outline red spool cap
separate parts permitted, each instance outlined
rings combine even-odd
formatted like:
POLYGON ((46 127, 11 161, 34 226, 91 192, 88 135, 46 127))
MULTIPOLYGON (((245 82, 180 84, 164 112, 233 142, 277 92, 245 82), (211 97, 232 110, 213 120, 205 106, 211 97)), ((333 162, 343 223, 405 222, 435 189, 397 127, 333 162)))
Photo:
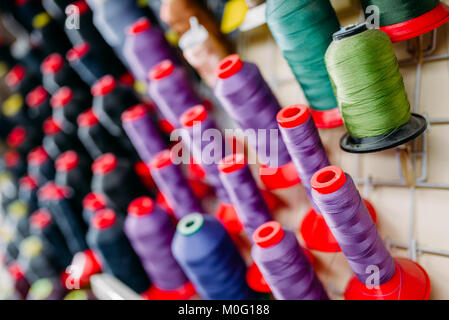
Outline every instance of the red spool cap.
POLYGON ((26 73, 24 67, 20 65, 17 65, 10 70, 6 76, 5 79, 6 84, 11 88, 17 86, 24 78, 26 73))
POLYGON ((60 132, 61 132, 61 127, 56 120, 52 117, 51 117, 44 121, 43 126, 43 130, 46 135, 54 135, 60 132))
POLYGON ((267 248, 273 246, 277 244, 282 240, 284 236, 284 232, 279 222, 273 221, 265 223, 258 228, 257 228, 252 237, 255 244, 262 248, 267 248))
POLYGON ((45 58, 41 65, 41 72, 44 74, 54 74, 61 70, 63 66, 64 62, 63 58, 60 54, 56 53, 54 53, 45 58))
POLYGON ((68 51, 66 57, 69 62, 71 62, 79 60, 87 54, 90 50, 90 45, 86 42, 84 42, 74 47, 68 51))
POLYGON ((261 180, 264 185, 268 190, 285 189, 300 183, 301 180, 292 161, 287 164, 277 168, 271 168, 265 165, 262 165, 259 171, 259 176, 261 180))
POLYGON ((39 86, 37 87, 27 94, 26 98, 26 102, 28 106, 32 108, 35 107, 39 106, 46 101, 49 95, 43 86, 39 86))
POLYGON ((74 151, 66 151, 58 157, 55 163, 55 169, 58 171, 62 172, 66 172, 70 171, 74 169, 78 166, 79 162, 79 158, 76 152, 74 151))
POLYGON ((135 35, 142 32, 147 30, 151 27, 151 23, 148 18, 140 18, 133 24, 128 28, 127 33, 130 35, 135 35))
POLYGON ((73 91, 68 87, 63 87, 57 91, 52 97, 50 102, 52 107, 55 108, 60 108, 65 106, 72 101, 73 97, 73 91))
POLYGON ((12 262, 8 267, 8 271, 13 279, 16 281, 20 280, 24 278, 24 274, 21 268, 17 262, 12 262))
POLYGON ((329 194, 335 192, 341 188, 345 184, 346 180, 346 175, 340 167, 334 166, 328 166, 316 172, 313 176, 311 180, 311 185, 313 189, 322 194, 329 194))
POLYGON ((15 0, 15 5, 17 6, 21 6, 27 3, 29 0, 15 0))
POLYGON ((72 5, 76 6, 78 8, 79 12, 79 14, 82 14, 88 11, 89 9, 89 7, 85 0, 80 0, 75 2, 72 5))
POLYGON ((158 154, 151 160, 150 165, 151 169, 161 169, 172 164, 173 163, 171 157, 171 151, 169 150, 164 150, 158 154))
POLYGON ((139 217, 142 216, 149 214, 153 211, 154 207, 154 203, 152 199, 149 197, 140 197, 132 201, 128 207, 128 214, 139 217))
POLYGON ((134 77, 130 72, 127 72, 119 76, 119 83, 125 86, 133 86, 135 82, 135 78, 134 77))
POLYGON ((27 133, 25 128, 21 126, 17 126, 11 131, 7 137, 7 142, 10 147, 15 148, 16 148, 23 144, 27 136, 27 133))
POLYGON ((169 76, 170 75, 174 72, 175 68, 175 67, 172 61, 167 59, 159 63, 150 70, 149 76, 150 80, 159 80, 169 76))
POLYGON ((93 96, 104 96, 108 94, 114 90, 116 86, 116 81, 113 76, 109 75, 106 75, 98 80, 91 88, 91 92, 93 96))
POLYGON ((148 108, 143 104, 139 104, 132 107, 131 107, 124 112, 123 111, 121 118, 123 123, 124 122, 131 122, 144 116, 148 113, 148 108))
POLYGON ((49 156, 45 150, 42 146, 39 146, 30 151, 27 157, 27 160, 30 165, 40 165, 42 164, 49 159, 49 156))
POLYGON ((13 150, 6 152, 4 156, 4 161, 7 167, 11 168, 16 166, 19 163, 20 159, 20 155, 17 151, 13 150))
POLYGON ((104 175, 112 171, 116 168, 117 164, 117 160, 116 156, 111 153, 107 153, 99 157, 93 162, 92 167, 92 173, 100 175, 104 175))
POLYGON ((226 79, 234 75, 239 72, 242 68, 243 67, 243 63, 240 58, 238 54, 232 54, 222 60, 219 64, 215 70, 215 73, 218 78, 222 79, 226 79))
POLYGON ((180 123, 185 127, 193 127, 196 122, 202 122, 207 118, 208 114, 206 108, 202 105, 198 105, 189 109, 182 114, 180 118, 180 123))
POLYGON ((237 171, 241 169, 247 165, 246 160, 244 155, 240 153, 230 155, 222 159, 218 165, 219 172, 220 171, 224 173, 229 173, 237 171))
POLYGON ((161 131, 167 134, 171 134, 174 130, 175 128, 168 120, 164 119, 163 119, 159 121, 159 127, 161 131))
POLYGON ((37 180, 29 175, 22 177, 19 182, 19 184, 21 188, 25 188, 31 190, 33 190, 37 188, 38 186, 37 180))
POLYGON ((43 198, 46 200, 60 200, 65 198, 69 194, 69 190, 68 189, 64 187, 58 186, 53 182, 49 182, 42 187, 41 187, 39 191, 38 192, 38 196, 43 198))
POLYGON ((77 119, 77 122, 80 127, 91 127, 99 123, 99 121, 92 108, 90 108, 79 115, 77 119))
POLYGON ((45 209, 40 209, 32 214, 30 218, 30 222, 32 226, 33 227, 37 229, 43 229, 48 226, 51 222, 52 220, 51 215, 49 211, 45 209))
POLYGON ((271 290, 264 278, 259 269, 255 263, 252 263, 250 267, 248 268, 246 276, 246 280, 250 288, 257 292, 264 293, 269 293, 272 291, 271 290))
POLYGON ((103 230, 111 227, 115 224, 116 220, 116 215, 114 211, 110 209, 103 209, 95 213, 95 214, 91 222, 92 226, 96 228, 96 229, 103 230))
POLYGON ((319 129, 328 129, 342 126, 344 124, 342 116, 338 107, 328 110, 322 111, 311 109, 310 110, 316 126, 319 129))
POLYGON ((308 107, 304 105, 293 105, 285 108, 280 111, 277 115, 277 121, 280 126, 284 128, 291 128, 299 126, 305 123, 309 119, 311 114, 308 107))
POLYGON ((97 211, 106 208, 107 202, 105 197, 101 194, 93 192, 91 192, 84 197, 83 202, 83 208, 87 209, 87 210, 96 212, 97 211))

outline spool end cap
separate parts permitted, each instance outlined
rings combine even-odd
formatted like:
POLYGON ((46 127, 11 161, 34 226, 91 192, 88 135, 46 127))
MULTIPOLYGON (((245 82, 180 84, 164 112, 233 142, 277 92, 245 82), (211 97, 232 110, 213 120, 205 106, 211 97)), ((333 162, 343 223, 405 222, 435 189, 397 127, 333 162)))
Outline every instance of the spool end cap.
POLYGON ((284 236, 284 232, 279 222, 275 221, 271 221, 265 223, 258 228, 254 232, 252 236, 254 243, 258 246, 262 248, 266 248, 271 247, 277 244, 282 240, 284 236))

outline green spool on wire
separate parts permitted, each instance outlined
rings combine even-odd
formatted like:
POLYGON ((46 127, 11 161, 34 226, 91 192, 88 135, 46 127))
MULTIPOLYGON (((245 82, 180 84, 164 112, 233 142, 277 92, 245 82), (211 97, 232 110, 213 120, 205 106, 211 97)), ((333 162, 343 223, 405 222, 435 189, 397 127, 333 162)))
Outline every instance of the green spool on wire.
POLYGON ((277 0, 267 0, 267 22, 272 34, 305 94, 311 107, 318 111, 326 111, 336 108, 337 104, 325 65, 324 55, 329 45, 332 41, 332 34, 339 30, 339 22, 329 0, 297 0, 293 1, 277 0))
POLYGON ((410 113, 410 106, 402 77, 399 71, 399 66, 389 38, 385 33, 379 30, 368 30, 365 24, 344 28, 334 35, 334 40, 327 51, 325 60, 330 77, 333 84, 339 105, 348 133, 341 141, 342 148, 347 151, 360 153, 380 151, 394 147, 413 139, 424 132, 427 124, 424 118, 410 113))

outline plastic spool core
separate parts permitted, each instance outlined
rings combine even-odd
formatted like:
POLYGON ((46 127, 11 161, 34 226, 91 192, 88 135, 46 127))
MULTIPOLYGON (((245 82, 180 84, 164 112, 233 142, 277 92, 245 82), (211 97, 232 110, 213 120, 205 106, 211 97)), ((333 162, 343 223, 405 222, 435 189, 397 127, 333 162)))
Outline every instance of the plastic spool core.
POLYGON ((246 160, 244 155, 239 153, 231 155, 230 155, 222 159, 218 165, 219 172, 220 171, 224 173, 231 173, 239 170, 246 166, 246 160))
POLYGON ((64 61, 61 55, 57 53, 54 53, 45 58, 43 62, 42 61, 41 72, 44 74, 54 74, 58 72, 62 69, 64 62, 64 61))
POLYGON ((204 223, 204 218, 202 214, 198 213, 194 213, 186 216, 180 220, 177 227, 177 231, 181 233, 182 235, 189 236, 194 234, 199 231, 202 227, 204 223))
POLYGON ((59 156, 56 161, 55 164, 55 169, 60 172, 66 172, 70 171, 74 169, 78 166, 79 162, 79 158, 76 152, 74 151, 67 151, 59 156))
POLYGON ((104 96, 110 93, 115 89, 116 85, 116 81, 113 76, 109 75, 106 75, 98 80, 93 86, 91 90, 92 95, 95 96, 104 96))
POLYGON ((5 153, 4 158, 5 165, 9 168, 12 168, 16 166, 20 161, 20 155, 17 151, 13 150, 12 150, 5 153))
POLYGON ((49 159, 49 156, 45 150, 42 146, 38 146, 40 147, 37 147, 31 151, 30 152, 27 157, 27 161, 28 161, 30 165, 40 165, 42 164, 49 159))
POLYGON ((174 63, 170 60, 165 60, 159 63, 151 69, 149 76, 151 80, 159 80, 165 78, 169 76, 174 72, 175 68, 174 63))
POLYGON ((79 11, 79 14, 83 14, 87 12, 89 10, 89 6, 87 5, 86 1, 82 0, 80 0, 73 3, 71 4, 77 7, 79 11))
POLYGON ((53 108, 61 108, 65 106, 72 101, 73 97, 73 91, 68 87, 61 87, 63 88, 59 89, 51 99, 50 103, 53 108))
POLYGON ((117 165, 117 159, 114 154, 109 153, 102 156, 101 156, 94 161, 92 165, 92 171, 94 174, 103 175, 109 173, 115 169, 117 165))
POLYGON ((84 42, 76 46, 69 50, 66 56, 67 60, 70 62, 76 61, 79 60, 87 54, 90 50, 90 45, 86 42, 84 42))
POLYGON ((5 81, 9 88, 10 87, 14 87, 18 85, 24 78, 26 73, 24 67, 20 65, 18 65, 14 67, 8 73, 5 78, 5 81))
POLYGON ((207 117, 208 116, 207 111, 203 105, 198 105, 189 109, 182 114, 180 118, 180 123, 185 127, 192 127, 199 122, 203 122, 207 117))
POLYGON ((115 224, 116 220, 116 215, 114 211, 110 209, 102 209, 95 214, 92 220, 92 226, 99 230, 103 230, 111 227, 115 224))
POLYGON ((171 151, 169 150, 164 150, 154 157, 150 164, 150 167, 154 169, 161 169, 172 164, 173 164, 171 157, 171 151))
POLYGON ((281 226, 277 221, 271 221, 264 224, 257 228, 253 235, 253 240, 255 244, 262 248, 267 248, 273 246, 277 244, 282 240, 284 236, 284 232, 281 226))
POLYGON ((7 137, 7 142, 10 147, 15 148, 16 148, 23 144, 27 137, 27 133, 24 127, 18 126, 13 129, 7 137))
POLYGON ((43 104, 49 96, 47 92, 43 86, 38 86, 30 92, 28 94, 26 97, 26 102, 28 106, 32 108, 37 107, 43 104))
POLYGON ((135 35, 139 33, 143 32, 151 28, 151 22, 146 18, 140 18, 132 25, 128 28, 127 33, 130 35, 135 35))
POLYGON ((306 122, 310 117, 311 115, 308 107, 304 105, 292 105, 281 110, 277 115, 277 121, 281 127, 286 128, 291 128, 299 126, 306 122))
POLYGON ((124 122, 131 122, 140 118, 144 116, 148 113, 148 110, 146 106, 142 104, 138 104, 130 108, 124 112, 123 113, 121 118, 123 123, 124 122))
POLYGON ((311 180, 311 185, 313 189, 322 194, 329 194, 334 192, 338 190, 345 184, 346 180, 346 175, 340 167, 334 166, 328 166, 316 172, 313 176, 311 180))
POLYGON ((34 190, 38 187, 37 180, 29 175, 22 177, 19 182, 19 184, 21 188, 25 188, 29 190, 34 190))
POLYGON ((41 209, 32 214, 30 221, 33 227, 39 229, 43 229, 48 226, 51 222, 52 220, 51 215, 48 211, 44 209, 41 209))
POLYGON ((54 135, 60 132, 61 132, 61 126, 55 121, 53 117, 51 117, 44 121, 43 126, 43 130, 46 135, 54 135))
POLYGON ((215 71, 216 76, 221 79, 226 79, 234 75, 239 72, 242 68, 243 67, 243 63, 240 58, 238 54, 233 54, 225 58, 220 62, 215 71))
POLYGON ((105 208, 107 203, 107 202, 104 196, 98 193, 91 192, 84 197, 83 202, 83 208, 84 208, 91 211, 97 211, 105 208))
POLYGON ((132 201, 128 207, 128 214, 138 217, 144 216, 149 214, 153 212, 154 207, 154 203, 152 199, 149 197, 140 197, 132 201))
POLYGON ((85 111, 78 116, 77 122, 80 127, 91 127, 99 123, 99 121, 92 108, 85 111))

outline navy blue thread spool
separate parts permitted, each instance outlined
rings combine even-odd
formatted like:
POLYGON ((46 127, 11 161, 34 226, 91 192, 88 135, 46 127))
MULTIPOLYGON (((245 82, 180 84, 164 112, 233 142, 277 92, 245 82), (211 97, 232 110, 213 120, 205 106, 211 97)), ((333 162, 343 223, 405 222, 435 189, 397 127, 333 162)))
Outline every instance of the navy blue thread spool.
POLYGON ((5 257, 5 264, 8 265, 15 261, 18 258, 19 254, 19 249, 17 245, 14 241, 14 240, 13 236, 12 238, 7 240, 5 251, 4 253, 5 257))
POLYGON ((85 251, 88 248, 85 240, 86 226, 83 220, 80 212, 75 212, 70 201, 69 189, 56 186, 53 182, 49 182, 40 189, 38 193, 39 205, 40 207, 48 209, 51 213, 53 218, 63 234, 70 251, 73 255, 79 252, 85 251))
POLYGON ((48 255, 53 264, 60 273, 71 264, 72 256, 67 246, 63 235, 48 210, 44 209, 40 209, 40 210, 33 212, 30 218, 30 233, 35 236, 39 237, 42 241, 43 249, 48 255))
POLYGON ((106 196, 108 204, 111 207, 121 214, 125 214, 128 206, 130 202, 139 196, 149 195, 150 191, 145 188, 134 171, 133 163, 126 159, 116 157, 115 155, 108 153, 96 159, 92 165, 93 177, 91 184, 92 191, 101 193, 106 196))
POLYGON ((50 181, 54 179, 55 173, 54 165, 53 161, 50 157, 46 151, 41 145, 31 150, 27 157, 28 167, 28 173, 31 177, 35 177, 37 184, 41 186, 50 181))
POLYGON ((65 54, 70 48, 70 43, 67 37, 56 21, 46 12, 44 11, 33 17, 33 25, 34 29, 31 35, 32 42, 36 45, 38 45, 43 52, 48 55, 56 52, 61 54, 65 54))
POLYGON ((35 178, 29 175, 26 175, 19 180, 18 199, 25 203, 28 207, 28 212, 34 212, 38 207, 37 198, 38 182, 37 178, 35 178))
POLYGON ((26 163, 23 158, 21 154, 15 150, 8 150, 4 155, 3 160, 5 168, 10 171, 14 176, 17 179, 26 173, 26 163))
POLYGON ((34 17, 38 14, 43 11, 43 7, 39 1, 8 1, 15 4, 9 6, 11 7, 8 9, 11 10, 14 16, 18 21, 26 30, 30 32, 33 30, 33 26, 32 22, 34 17))
POLYGON ((26 103, 28 106, 28 114, 31 121, 41 126, 45 120, 52 115, 52 110, 50 104, 50 98, 48 93, 43 86, 38 86, 28 93, 26 97, 26 103))
POLYGON ((114 210, 108 209, 103 209, 96 213, 93 218, 87 236, 87 240, 90 246, 101 258, 104 271, 113 275, 139 294, 141 294, 148 290, 151 284, 136 254, 133 250, 123 230, 123 220, 116 216, 114 210))
POLYGON ((83 218, 86 223, 86 224, 90 225, 91 220, 96 212, 102 209, 105 209, 107 205, 107 201, 106 197, 102 194, 97 192, 91 192, 84 197, 83 202, 83 218))
POLYGON ((15 176, 11 172, 7 170, 2 170, 0 173, 0 196, 1 194, 0 200, 1 208, 0 213, 5 213, 8 205, 17 198, 17 180, 15 176))
POLYGON ((106 153, 122 154, 125 152, 116 143, 114 137, 104 128, 91 108, 82 113, 78 118, 78 137, 90 155, 92 159, 96 159, 106 153))
POLYGON ((234 300, 255 299, 256 295, 248 286, 246 282, 246 266, 240 254, 226 231, 220 222, 211 216, 194 213, 183 218, 178 224, 176 233, 172 243, 172 251, 175 258, 181 266, 188 277, 192 282, 200 296, 205 299, 216 300, 234 300))
POLYGON ((14 282, 14 288, 16 293, 19 297, 19 299, 24 300, 26 297, 30 288, 30 285, 23 272, 21 268, 17 262, 12 262, 8 267, 8 271, 12 278, 14 282))

